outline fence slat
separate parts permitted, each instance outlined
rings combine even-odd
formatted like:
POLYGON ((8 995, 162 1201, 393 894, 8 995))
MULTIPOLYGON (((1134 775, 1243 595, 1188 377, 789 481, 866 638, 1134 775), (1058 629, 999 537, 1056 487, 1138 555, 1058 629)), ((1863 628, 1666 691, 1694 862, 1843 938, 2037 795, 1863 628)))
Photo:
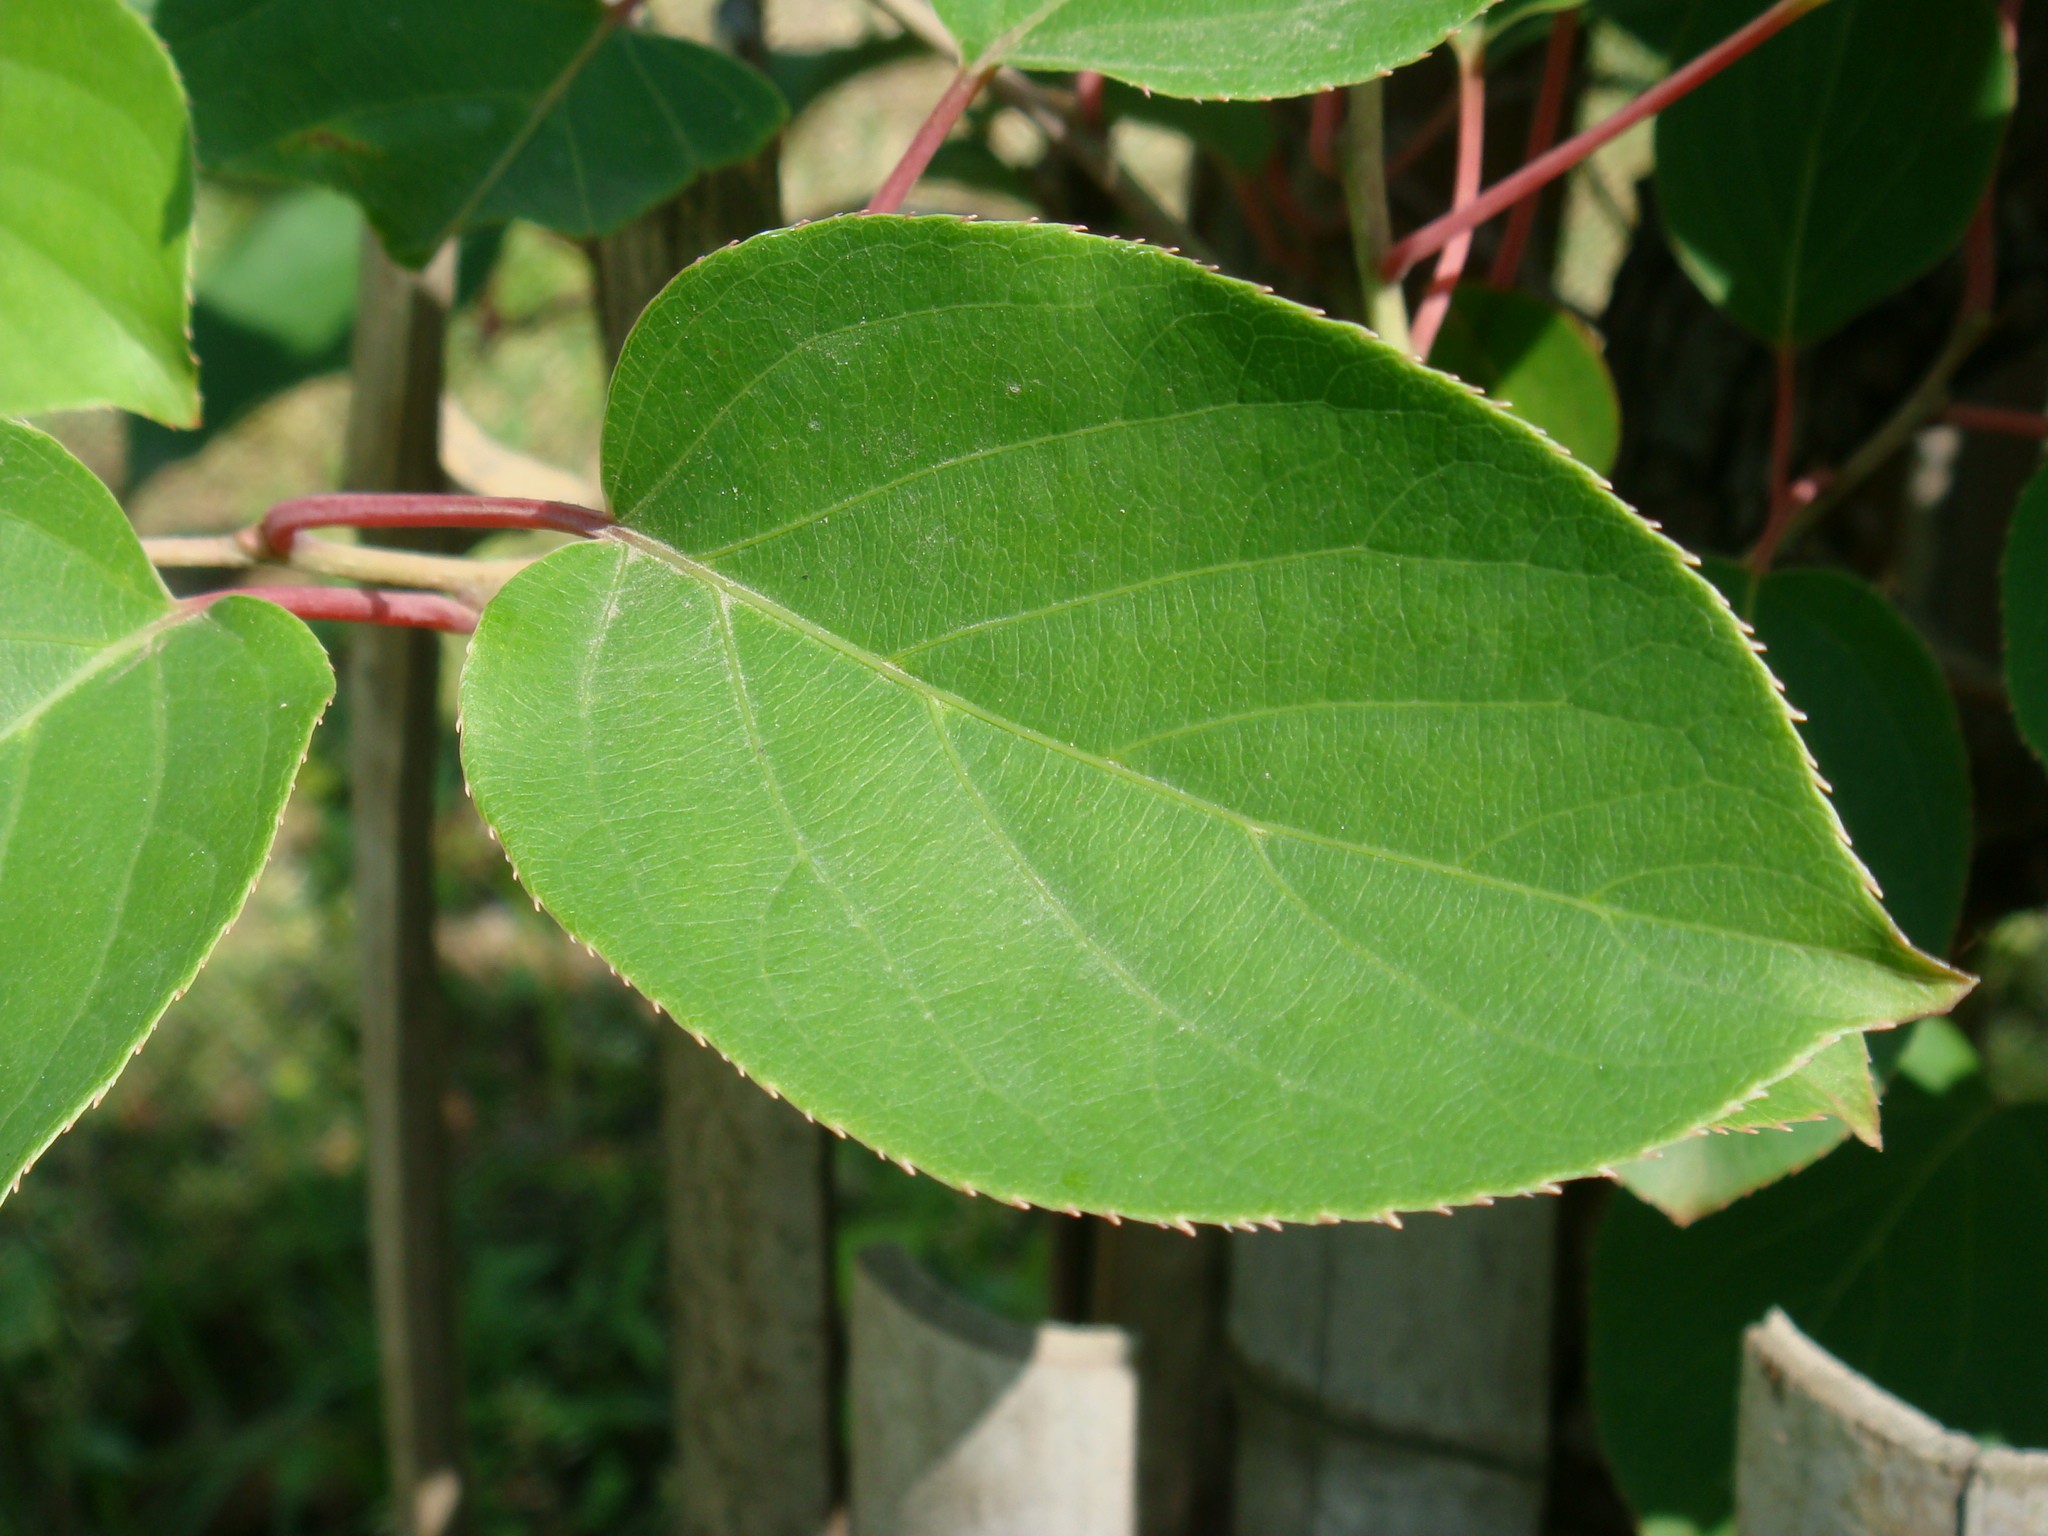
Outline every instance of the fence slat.
POLYGON ((1952 1432, 1843 1364, 1802 1333, 1784 1313, 1776 1310, 1746 1334, 1738 1432, 1737 1525, 1740 1536, 2039 1536, 2048 1531, 2048 1454, 1981 1447, 1973 1438, 1952 1432))
POLYGON ((1237 1529, 1246 1536, 1462 1536, 1533 1536, 1540 1529, 1548 1444, 1556 1201, 1518 1200, 1441 1217, 1413 1217, 1403 1230, 1354 1224, 1232 1238, 1230 1334, 1238 1381, 1237 1529))
POLYGON ((1137 1382, 1129 1336, 1116 1327, 1051 1323, 1032 1328, 995 1317, 943 1288, 897 1248, 879 1247, 862 1253, 853 1284, 851 1341, 853 1536, 1135 1536, 1137 1490, 1137 1382))
MULTIPOLYGON (((455 1536, 466 1523, 453 1249, 442 1107, 445 1045, 434 941, 433 816, 439 733, 439 637, 416 631, 357 629, 349 638, 354 870, 372 1260, 386 1439, 398 1536, 455 1536)), ((359 490, 440 490, 438 424, 451 258, 421 280, 393 265, 373 236, 366 235, 352 369, 354 382, 344 466, 345 484, 359 490)))

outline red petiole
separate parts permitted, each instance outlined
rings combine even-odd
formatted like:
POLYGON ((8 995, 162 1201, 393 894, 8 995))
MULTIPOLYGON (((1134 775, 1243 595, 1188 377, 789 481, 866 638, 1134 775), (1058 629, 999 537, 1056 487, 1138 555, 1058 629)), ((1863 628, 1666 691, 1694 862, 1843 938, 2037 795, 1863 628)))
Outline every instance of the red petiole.
POLYGON ((864 210, 872 214, 895 213, 960 118, 996 72, 994 65, 978 70, 962 67, 918 130, 906 152, 864 210))
POLYGON ((1458 207, 1392 246, 1382 262, 1385 280, 1396 281, 1423 259, 1445 248, 1452 240, 1503 213, 1586 160, 1627 131, 1677 102, 1828 0, 1779 0, 1759 17, 1640 96, 1601 123, 1541 155, 1463 207, 1458 207))
POLYGON ((478 611, 455 599, 432 593, 371 591, 358 588, 295 585, 233 587, 185 600, 185 608, 199 610, 230 596, 252 597, 270 602, 303 619, 364 623, 387 627, 418 628, 461 634, 473 633, 477 625, 478 611))
POLYGON ((277 504, 247 536, 257 555, 288 559, 297 534, 308 529, 332 527, 375 528, 537 530, 592 536, 611 526, 612 519, 602 512, 566 503, 535 500, 456 495, 343 493, 300 498, 277 504))
MULTIPOLYGON (((1531 163, 1553 148, 1561 125, 1579 33, 1579 12, 1568 8, 1555 15, 1547 43, 1544 73, 1531 123, 1524 160, 1531 163)), ((1504 289, 1514 286, 1533 229, 1540 202, 1540 188, 1515 203, 1489 276, 1490 286, 1504 289)))
MULTIPOLYGON (((1458 47, 1458 148, 1453 197, 1453 208, 1468 206, 1478 195, 1483 166, 1486 102, 1483 46, 1475 41, 1458 47)), ((1411 331, 1411 349, 1415 357, 1426 360, 1445 319, 1454 290, 1464 274, 1474 237, 1469 227, 1451 238, 1444 246, 1430 287, 1417 312, 1411 331)))
POLYGON ((1806 481, 1795 487, 1790 476, 1795 437, 1797 398, 1797 352, 1789 345, 1780 345, 1776 359, 1774 412, 1769 474, 1769 509, 1765 528, 1752 551, 1748 562, 1753 577, 1760 579, 1767 574, 1796 513, 1812 500, 1818 489, 1806 481))
POLYGON ((1949 424, 1971 431, 2044 441, 2048 441, 2048 415, 2012 408, 1964 403, 1955 403, 1946 408, 1941 419, 1949 424))

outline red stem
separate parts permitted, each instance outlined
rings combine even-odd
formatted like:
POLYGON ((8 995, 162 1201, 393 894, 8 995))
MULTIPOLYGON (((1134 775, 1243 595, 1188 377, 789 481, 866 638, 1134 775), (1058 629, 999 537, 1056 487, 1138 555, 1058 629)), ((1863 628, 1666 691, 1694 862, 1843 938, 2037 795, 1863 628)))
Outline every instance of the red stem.
POLYGON ((1971 431, 2048 441, 2048 415, 2011 408, 1967 403, 1949 405, 1943 413, 1942 420, 1952 425, 1971 431))
POLYGON ((1309 160, 1316 170, 1331 180, 1341 180, 1342 171, 1337 149, 1338 139, 1345 120, 1347 98, 1343 90, 1328 90, 1317 96, 1312 105, 1308 143, 1309 160))
MULTIPOLYGON (((1459 48, 1459 137, 1452 210, 1469 206, 1479 195, 1483 163, 1485 124, 1484 49, 1476 44, 1459 48)), ((1469 226, 1445 244, 1429 289, 1418 309, 1411 330, 1411 350, 1418 359, 1427 359, 1447 314, 1452 295, 1466 268, 1474 236, 1469 226)))
MULTIPOLYGON (((1579 33, 1579 10, 1569 8, 1556 14, 1549 35, 1542 83, 1532 119, 1524 157, 1525 165, 1553 148, 1561 125, 1579 33)), ((1513 287, 1532 234, 1541 199, 1540 189, 1515 203, 1489 276, 1491 286, 1502 289, 1513 287)))
POLYGON ((1797 353, 1789 346, 1780 346, 1776 359, 1775 398, 1769 477, 1769 511, 1766 526, 1749 557, 1750 572, 1758 580, 1767 574, 1794 515, 1812 495, 1800 496, 1791 483, 1791 465, 1796 427, 1797 353))
POLYGON ((904 154, 864 211, 871 214, 895 213, 959 119, 996 71, 993 66, 977 71, 960 69, 915 135, 904 154))
POLYGON ((1077 109, 1082 122, 1091 130, 1100 133, 1105 122, 1105 77, 1100 71, 1084 70, 1075 75, 1075 90, 1077 109))
POLYGON ((1397 280, 1424 258, 1444 248, 1453 238, 1490 220, 1583 162, 1613 140, 1692 92, 1827 0, 1778 0, 1771 8, 1734 34, 1648 90, 1600 124, 1553 148, 1482 194, 1468 206, 1456 209, 1392 246, 1383 262, 1383 274, 1387 281, 1397 280))
POLYGON ((325 527, 469 529, 534 529, 592 536, 611 526, 612 520, 603 512, 560 502, 456 495, 344 493, 293 499, 272 507, 252 535, 256 554, 287 558, 299 531, 325 527))
POLYGON ((225 597, 240 596, 266 600, 303 619, 361 623, 389 627, 429 629, 461 634, 473 633, 477 625, 478 612, 453 598, 433 593, 372 591, 358 588, 296 585, 235 587, 185 600, 186 609, 203 609, 225 597))

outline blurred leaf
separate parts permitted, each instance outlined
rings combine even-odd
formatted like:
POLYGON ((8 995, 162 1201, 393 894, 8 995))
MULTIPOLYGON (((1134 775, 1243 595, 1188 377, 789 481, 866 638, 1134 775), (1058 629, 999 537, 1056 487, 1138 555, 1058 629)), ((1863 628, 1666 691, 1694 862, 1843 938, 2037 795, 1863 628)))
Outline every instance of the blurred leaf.
POLYGON ((768 58, 767 75, 785 99, 792 119, 830 91, 866 73, 911 58, 930 57, 930 50, 915 35, 901 33, 887 36, 870 36, 847 46, 811 52, 775 52, 768 58))
POLYGON ((1532 296, 1468 283, 1457 289, 1429 362, 1496 398, 1602 476, 1611 471, 1620 443, 1620 404, 1599 338, 1583 321, 1532 296))
POLYGON ((26 427, 0 422, 0 933, 6 934, 7 964, 0 971, 0 1189, 4 1189, 112 1082, 172 999, 182 993, 244 901, 262 865, 314 723, 332 691, 332 677, 320 646, 300 622, 269 605, 232 597, 200 612, 174 606, 111 495, 49 438, 26 427))
MULTIPOLYGON (((1995 0, 1831 0, 1663 114, 1658 123, 1656 187, 1664 222, 1682 264, 1707 296, 1770 344, 1803 345, 1823 338, 1922 274, 1958 245, 1993 171, 2014 93, 2013 64, 2001 40, 1995 0)), ((1763 12, 1769 0, 1697 0, 1675 54, 1693 56, 1763 12)))
POLYGON ((1053 70, 1096 70, 1138 86, 1187 98, 1293 97, 1372 78, 1422 55, 1486 7, 1490 0, 1404 0, 1397 6, 1340 0, 1105 0, 934 0, 934 6, 970 60, 1053 70))
POLYGON ((2002 597, 2008 695, 2020 732, 2037 755, 2048 761, 2048 469, 2036 475, 2025 490, 2012 519, 2002 570, 2002 597))
POLYGON ((199 419, 196 371, 187 340, 193 185, 191 140, 185 102, 170 61, 145 24, 118 0, 7 0, 0 8, 0 416, 112 404, 180 425, 199 419))
POLYGON ((924 175, 928 178, 997 193, 1033 206, 1037 205, 1037 194, 1022 174, 994 153, 984 139, 955 137, 944 142, 935 153, 924 175))
POLYGON ((647 994, 806 1110, 950 1182, 1047 1205, 1208 1220, 1367 1214, 1515 1190, 1629 1155, 1702 1123, 1843 1031, 1946 1006, 1961 984, 1897 937, 1842 847, 1773 689, 1718 598, 1587 472, 1497 410, 1368 336, 1151 249, 1051 227, 853 217, 760 237, 689 268, 643 316, 613 382, 603 462, 621 536, 558 551, 516 578, 488 608, 464 677, 465 759, 476 799, 533 892, 647 994))
MULTIPOLYGON (((1745 570, 1713 561, 1706 572, 1751 620, 1791 703, 1808 716, 1800 729, 1856 849, 1886 894, 1888 909, 1911 940, 1931 953, 1945 953, 1959 920, 1972 845, 1968 764, 1956 708, 1938 665, 1924 643, 1887 600, 1852 576, 1822 569, 1775 572, 1753 590, 1745 570)), ((1788 1138, 1697 1139, 1622 1169, 1625 1184, 1678 1220, 1689 1220, 1807 1165, 1845 1138, 1846 1128, 1828 1143, 1815 1131, 1788 1138)), ((1869 1082, 1858 1043, 1858 1088, 1813 1079, 1830 1061, 1826 1054, 1727 1125, 1787 1124, 1823 1112, 1845 1117, 1865 1140, 1875 1139, 1874 1103, 1867 1121, 1859 1118, 1869 1082)), ((1902 1031, 1879 1037, 1881 1054, 1892 1057, 1905 1044, 1902 1031)))
POLYGON ((2019 1445, 2048 1445, 2048 1331, 2039 1322, 2048 1287, 2048 1108, 1996 1109, 1974 1083, 1938 1099, 1903 1081, 1888 1097, 1886 1151, 1850 1147, 1800 1176, 1682 1230, 1631 1199, 1617 1199, 1600 1233, 1594 1262, 1592 1360, 1594 1403, 1609 1460, 1639 1517, 1677 1516, 1710 1526, 1730 1513, 1740 1335, 1774 1304, 1844 1362, 1948 1426, 2019 1445))
POLYGON ((129 465, 133 483, 140 484, 162 467, 196 452, 255 407, 310 378, 338 370, 346 364, 355 311, 363 220, 354 203, 334 192, 311 188, 286 191, 262 209, 231 246, 201 271, 192 333, 204 387, 205 415, 200 426, 182 432, 139 420, 130 428, 129 465))
POLYGON ((1673 57, 1693 23, 1695 15, 1705 0, 1586 0, 1586 9, 1591 16, 1620 28, 1652 51, 1668 58, 1673 57))
POLYGON ((422 267, 445 241, 467 229, 522 218, 577 237, 607 234, 683 187, 703 171, 745 159, 766 146, 785 119, 774 87, 750 67, 712 49, 615 25, 597 0, 214 0, 162 0, 157 19, 192 92, 201 154, 209 167, 232 174, 323 183, 359 200, 396 260, 422 267))

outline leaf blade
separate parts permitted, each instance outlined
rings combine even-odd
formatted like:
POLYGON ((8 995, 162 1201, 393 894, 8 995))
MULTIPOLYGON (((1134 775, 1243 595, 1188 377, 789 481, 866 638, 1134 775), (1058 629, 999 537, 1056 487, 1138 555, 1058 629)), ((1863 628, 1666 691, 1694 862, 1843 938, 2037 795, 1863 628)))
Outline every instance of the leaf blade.
POLYGON ((1583 470, 1497 411, 1364 336, 1158 253, 1054 229, 867 218, 764 237, 693 267, 645 317, 616 380, 604 465, 622 548, 565 550, 516 578, 485 613, 464 682, 465 761, 477 800, 534 892, 656 1001, 809 1111, 948 1180, 1021 1200, 1169 1219, 1356 1216, 1538 1186, 1712 1119, 1866 1013, 1917 1009, 1955 985, 1891 934, 1827 821, 1778 700, 1718 599, 1583 470), (1737 858, 1784 867, 1715 873, 1659 801, 1774 828, 1737 858), (1684 741, 1667 665, 1758 733, 1684 741), (1749 752, 1758 775, 1732 796, 1697 780, 1698 752, 1749 752), (1713 1047, 1664 1053, 1633 1035, 1647 1013, 1713 1047), (1322 1166, 1301 1169, 1257 1104, 1279 1105, 1322 1166), (1513 977, 1589 977, 1584 1013, 1513 977), (1537 1080, 1576 1101, 1571 1114, 1518 1102, 1510 1086, 1537 1080), (1429 1105, 1428 1147, 1402 1133, 1396 1103, 1429 1105), (1579 857, 1607 828, 1626 830, 1627 858, 1579 857))
POLYGON ((198 376, 188 340, 192 178, 190 131, 183 93, 162 46, 120 0, 18 0, 0 14, 0 416, 114 404, 177 426, 198 421, 198 376))
POLYGON ((6 1188, 110 1083, 237 914, 262 864, 312 727, 332 688, 324 655, 305 627, 275 608, 237 597, 197 614, 175 608, 150 569, 119 508, 91 476, 40 433, 0 423, 0 780, 0 923, 9 935, 9 962, 0 984, 0 1188, 6 1188))

